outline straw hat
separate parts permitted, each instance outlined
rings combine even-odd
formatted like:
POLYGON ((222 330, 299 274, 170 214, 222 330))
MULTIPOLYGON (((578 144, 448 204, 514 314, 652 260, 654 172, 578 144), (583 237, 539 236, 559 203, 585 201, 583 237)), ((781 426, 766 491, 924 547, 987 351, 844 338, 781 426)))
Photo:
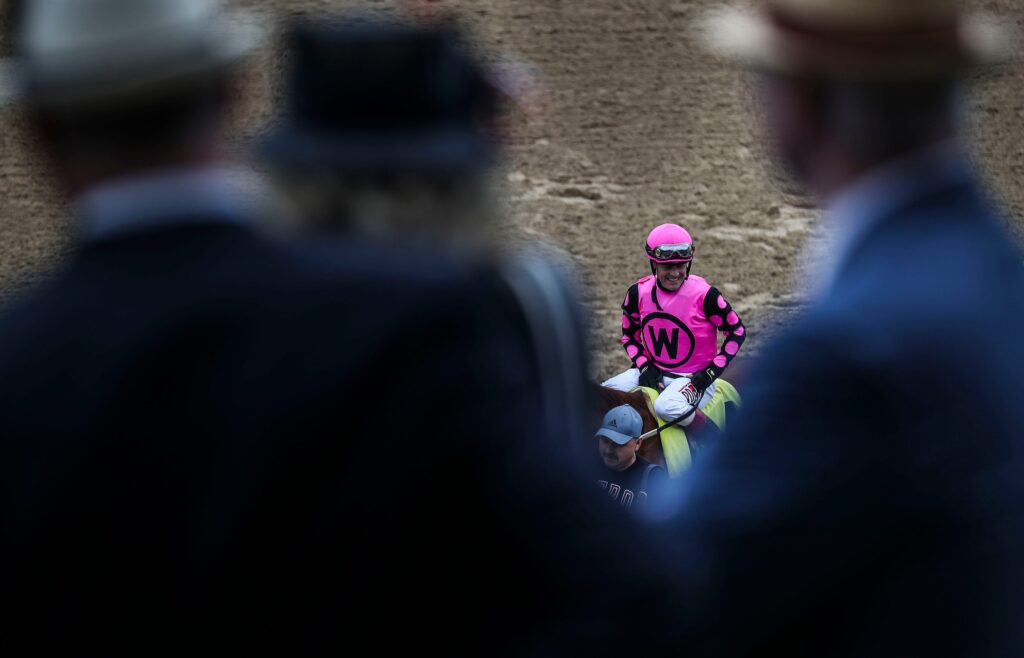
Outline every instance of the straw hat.
POLYGON ((38 106, 57 107, 109 103, 145 95, 216 72, 235 63, 259 43, 263 32, 249 13, 223 10, 220 0, 27 0, 13 28, 15 58, 0 61, 0 103, 25 102, 38 106))
POLYGON ((712 51, 751 67, 784 73, 862 78, 913 77, 946 74, 959 69, 1003 61, 1009 57, 1011 40, 1009 32, 990 16, 962 11, 958 0, 765 0, 756 11, 725 7, 711 12, 705 18, 703 35, 712 51))

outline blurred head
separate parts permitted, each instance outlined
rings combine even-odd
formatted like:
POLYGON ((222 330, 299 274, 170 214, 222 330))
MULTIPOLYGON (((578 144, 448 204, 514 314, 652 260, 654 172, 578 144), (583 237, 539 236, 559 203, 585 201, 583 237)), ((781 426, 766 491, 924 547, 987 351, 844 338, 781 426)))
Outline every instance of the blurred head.
POLYGON ((710 48, 763 74, 760 87, 767 130, 787 168, 817 193, 826 197, 857 174, 879 162, 950 136, 955 131, 956 85, 965 69, 1002 60, 1007 54, 1008 34, 987 17, 961 11, 958 0, 767 0, 756 13, 725 9, 712 13, 704 25, 710 48))
POLYGON ((827 197, 862 172, 877 164, 955 136, 958 123, 958 80, 951 76, 920 80, 884 81, 832 80, 767 73, 760 76, 759 93, 766 130, 784 166, 798 179, 820 196, 827 197))
POLYGON ((17 5, 9 27, 15 55, 0 78, 0 97, 25 109, 58 167, 71 186, 127 170, 193 159, 210 150, 210 143, 217 134, 227 97, 228 72, 258 43, 260 31, 247 15, 223 10, 218 0, 25 0, 17 5))
POLYGON ((286 118, 261 142, 259 151, 297 207, 304 222, 317 228, 368 233, 408 240, 443 235, 451 237, 472 234, 487 217, 494 214, 491 173, 497 155, 491 132, 498 96, 462 37, 453 27, 353 19, 300 22, 289 31, 293 62, 288 76, 289 104, 286 118))
POLYGON ((468 172, 457 174, 394 171, 357 173, 352 172, 311 171, 304 174, 300 171, 274 169, 274 180, 291 204, 297 222, 306 228, 321 232, 356 234, 378 238, 399 238, 406 244, 442 241, 455 246, 475 244, 486 237, 484 229, 493 226, 500 215, 494 179, 490 171, 468 172))
POLYGON ((642 440, 638 438, 643 432, 643 420, 639 413, 629 405, 623 405, 612 409, 605 415, 601 426, 595 434, 599 441, 599 451, 603 461, 608 468, 615 471, 621 471, 627 469, 635 462, 637 452, 641 446, 642 440))

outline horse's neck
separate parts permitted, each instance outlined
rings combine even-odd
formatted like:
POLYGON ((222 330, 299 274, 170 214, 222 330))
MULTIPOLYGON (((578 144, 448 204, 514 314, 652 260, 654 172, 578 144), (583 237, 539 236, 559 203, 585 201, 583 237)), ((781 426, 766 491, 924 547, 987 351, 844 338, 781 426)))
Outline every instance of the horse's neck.
POLYGON ((660 436, 656 436, 649 439, 645 440, 641 446, 639 452, 640 456, 647 461, 667 468, 667 466, 661 444, 660 436))

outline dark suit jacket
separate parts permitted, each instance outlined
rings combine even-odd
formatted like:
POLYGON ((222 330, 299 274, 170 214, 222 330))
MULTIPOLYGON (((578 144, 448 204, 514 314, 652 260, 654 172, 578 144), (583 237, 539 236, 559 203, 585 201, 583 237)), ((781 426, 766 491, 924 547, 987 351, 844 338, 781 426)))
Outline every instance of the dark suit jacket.
POLYGON ((4 597, 15 609, 3 618, 0 642, 12 655, 57 650, 150 653, 197 651, 334 653, 366 643, 375 654, 410 645, 453 652, 514 654, 548 650, 611 652, 630 630, 610 622, 632 607, 658 602, 651 572, 628 557, 639 532, 622 515, 606 517, 606 502, 568 471, 559 439, 540 430, 537 372, 523 318, 508 293, 488 271, 409 250, 383 255, 379 246, 354 243, 314 249, 283 246, 236 225, 208 222, 125 233, 83 246, 51 281, 6 312, 0 322, 0 547, 4 597))
POLYGON ((765 353, 759 373, 746 390, 744 413, 712 454, 694 470, 679 523, 679 563, 688 566, 691 599, 689 646, 695 656, 994 656, 1020 653, 1024 612, 1024 407, 1019 378, 1024 370, 1024 262, 973 184, 964 179, 933 187, 882 216, 849 254, 828 297, 797 319, 765 353))

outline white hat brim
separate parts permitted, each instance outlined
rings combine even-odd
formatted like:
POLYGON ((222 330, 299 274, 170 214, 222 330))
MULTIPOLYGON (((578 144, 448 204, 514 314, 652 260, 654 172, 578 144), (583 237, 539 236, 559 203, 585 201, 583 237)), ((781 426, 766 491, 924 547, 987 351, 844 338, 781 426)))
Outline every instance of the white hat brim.
POLYGON ((66 75, 59 81, 39 83, 30 91, 28 82, 33 74, 31 62, 15 58, 0 60, 0 106, 26 101, 38 106, 55 107, 110 102, 152 93, 204 74, 209 74, 234 65, 257 48, 266 40, 267 32, 252 13, 240 10, 229 11, 216 25, 210 26, 207 38, 208 47, 201 53, 193 53, 145 67, 140 67, 124 75, 90 76, 90 72, 83 72, 81 78, 73 79, 66 75))
MULTIPOLYGON (((914 62, 905 68, 887 63, 885 67, 859 62, 849 57, 829 57, 830 53, 822 49, 816 57, 807 57, 805 53, 797 54, 794 48, 763 13, 731 7, 721 7, 706 12, 699 26, 700 36, 707 50, 721 57, 749 67, 789 73, 814 72, 863 75, 912 73, 928 68, 928 62, 914 62)), ((1014 57, 1013 48, 1017 41, 1014 32, 988 14, 975 13, 962 16, 959 30, 961 57, 959 61, 962 66, 973 66, 1002 63, 1014 57)), ((947 66, 945 62, 936 62, 935 66, 947 66)))

